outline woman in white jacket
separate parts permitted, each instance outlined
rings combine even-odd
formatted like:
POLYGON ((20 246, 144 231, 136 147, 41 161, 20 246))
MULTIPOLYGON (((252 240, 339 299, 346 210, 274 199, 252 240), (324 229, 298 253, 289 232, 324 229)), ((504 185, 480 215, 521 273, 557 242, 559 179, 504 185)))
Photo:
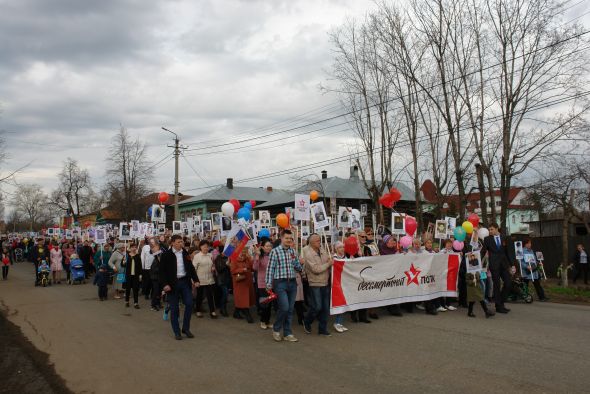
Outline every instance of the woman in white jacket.
POLYGON ((214 286, 215 282, 214 271, 214 266, 211 254, 209 252, 209 242, 206 240, 202 240, 199 244, 200 252, 193 257, 193 263, 199 279, 200 285, 197 289, 195 308, 197 317, 204 317, 201 309, 204 297, 206 297, 209 311, 211 318, 216 319, 217 315, 215 311, 214 294, 214 286))

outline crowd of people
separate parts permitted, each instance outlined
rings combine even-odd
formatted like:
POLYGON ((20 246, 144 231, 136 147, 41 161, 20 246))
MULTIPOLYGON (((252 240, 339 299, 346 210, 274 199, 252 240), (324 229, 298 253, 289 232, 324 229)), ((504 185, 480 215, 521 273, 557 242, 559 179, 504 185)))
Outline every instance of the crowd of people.
MULTIPOLYGON (((317 334, 329 337, 331 270, 335 259, 353 259, 364 256, 389 255, 400 253, 458 253, 463 256, 458 277, 458 298, 443 297, 420 303, 410 303, 335 315, 332 327, 338 334, 348 331, 345 323, 371 323, 384 313, 396 316, 422 311, 430 315, 466 308, 468 316, 475 317, 474 304, 480 304, 486 317, 509 312, 504 303, 513 290, 512 283, 516 262, 509 253, 506 239, 500 235, 498 225, 491 224, 488 235, 479 246, 467 245, 463 251, 454 250, 452 237, 442 242, 439 249, 430 237, 414 238, 412 245, 404 250, 394 235, 388 234, 376 239, 373 229, 368 227, 345 236, 355 236, 359 244, 354 254, 346 253, 343 242, 336 240, 330 245, 325 245, 320 234, 311 234, 300 248, 296 245, 299 235, 296 227, 283 230, 281 235, 260 239, 257 244, 245 248, 236 256, 229 258, 223 254, 225 241, 171 234, 124 242, 111 238, 101 246, 88 239, 79 243, 70 240, 40 237, 24 245, 25 257, 35 265, 35 285, 39 285, 38 271, 42 265, 49 266, 52 284, 70 283, 74 281, 72 266, 83 265, 83 279, 92 279, 98 290, 98 300, 104 301, 110 298, 124 301, 124 307, 129 308, 133 296, 133 308, 140 309, 140 295, 147 299, 152 311, 163 311, 163 318, 170 321, 175 339, 192 338, 191 317, 216 319, 229 316, 228 307, 231 293, 233 301, 233 317, 253 324, 255 312, 262 330, 270 329, 275 341, 297 342, 292 330, 293 315, 306 333, 311 334, 317 321, 317 334), (485 261, 485 270, 474 274, 466 272, 465 254, 478 248, 485 261), (180 318, 181 305, 184 309, 181 327, 180 318)), ((539 261, 523 267, 523 280, 533 282, 539 300, 547 300, 537 268, 539 261)), ((3 279, 7 278, 9 265, 13 262, 10 245, 3 245, 2 264, 3 279)), ((535 255, 529 239, 524 242, 524 253, 535 255)), ((587 257, 582 248, 579 252, 581 264, 587 264, 587 257)))

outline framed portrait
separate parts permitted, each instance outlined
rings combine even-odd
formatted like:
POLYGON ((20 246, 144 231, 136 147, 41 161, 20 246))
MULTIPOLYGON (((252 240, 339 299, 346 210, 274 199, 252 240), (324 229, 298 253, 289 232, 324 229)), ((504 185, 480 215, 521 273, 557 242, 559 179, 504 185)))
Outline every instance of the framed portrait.
POLYGON ((400 235, 404 235, 406 233, 405 230, 405 222, 404 218, 402 214, 396 213, 392 213, 392 234, 400 235))
POLYGON ((145 223, 145 233, 147 237, 153 237, 154 235, 154 227, 153 223, 145 223))
POLYGON ((165 223, 165 208, 157 204, 153 204, 151 208, 151 221, 154 222, 161 223, 165 223))
POLYGON ((130 240, 132 239, 131 234, 131 227, 130 223, 122 222, 119 225, 119 240, 130 240))
POLYGON ((352 209, 348 207, 344 207, 340 206, 342 207, 338 207, 338 216, 337 227, 340 228, 349 228, 352 226, 351 213, 352 209))
POLYGON ((364 218, 361 217, 360 211, 356 209, 352 209, 350 216, 351 218, 351 228, 355 231, 359 230, 364 222, 360 221, 364 218))
POLYGON ((542 252, 537 250, 536 255, 537 260, 542 261, 544 261, 544 257, 542 252))
POLYGON ((482 263, 481 255, 479 251, 475 251, 471 252, 466 253, 466 265, 467 271, 468 273, 472 273, 479 272, 483 270, 482 263))
POLYGON ((301 237, 303 240, 307 240, 308 239, 310 234, 310 230, 309 226, 305 225, 306 226, 301 226, 301 237))
POLYGON ((360 207, 360 212, 362 217, 364 217, 368 215, 368 205, 366 204, 361 204, 360 207))
POLYGON ((249 224, 245 229, 248 237, 249 239, 246 246, 250 247, 251 246, 255 245, 258 243, 257 236, 256 228, 255 228, 254 224, 249 224))
POLYGON ((515 243, 514 241, 515 254, 515 258, 518 260, 523 260, 524 258, 524 253, 523 248, 522 241, 516 241, 515 243))
POLYGON ((158 235, 165 235, 166 231, 166 229, 165 224, 158 224, 157 231, 158 235))
POLYGON ((456 227, 456 220, 458 219, 451 217, 445 217, 445 221, 447 222, 447 236, 449 236, 453 235, 454 231, 454 230, 456 227))
POLYGON ((139 229, 140 222, 137 220, 133 220, 129 223, 131 223, 131 234, 132 238, 136 238, 140 236, 140 227, 139 229))
POLYGON ((71 229, 67 229, 66 228, 65 237, 67 240, 71 240, 73 237, 72 231, 71 229))
POLYGON ((213 231, 212 225, 212 221, 210 220, 203 220, 201 223, 202 228, 202 232, 206 234, 211 232, 212 231, 213 231))
POLYGON ((325 226, 320 226, 319 227, 318 222, 314 223, 314 232, 321 235, 323 234, 326 235, 330 235, 332 231, 332 227, 331 218, 329 217, 323 222, 319 222, 322 223, 326 222, 329 223, 325 226))
POLYGON ((448 233, 447 228, 448 230, 448 222, 445 220, 437 220, 435 224, 435 229, 434 238, 436 239, 443 240, 447 238, 448 233))
POLYGON ((94 238, 96 243, 99 244, 105 244, 107 239, 106 233, 106 229, 100 227, 95 230, 95 234, 94 238))
POLYGON ((262 228, 266 228, 271 227, 272 223, 271 224, 271 219, 270 212, 265 210, 258 211, 259 215, 260 224, 262 228))
POLYGON ((220 230, 221 228, 221 220, 222 214, 218 212, 214 212, 216 213, 211 213, 211 216, 212 228, 216 230, 220 230))
POLYGON ((336 197, 330 197, 329 203, 330 205, 330 209, 331 215, 336 215, 338 207, 337 206, 337 201, 336 197))
POLYGON ((478 250, 482 247, 481 246, 479 241, 478 232, 474 230, 471 235, 470 244, 472 248, 472 250, 478 250))
POLYGON ((279 233, 278 231, 278 227, 270 227, 270 234, 271 238, 275 238, 278 237, 279 233))
POLYGON ((172 233, 175 234, 181 234, 182 231, 181 226, 181 222, 179 221, 173 221, 172 225, 173 225, 172 229, 172 233))
POLYGON ((51 237, 54 235, 54 228, 48 228, 47 231, 47 235, 51 237))
POLYGON ((330 226, 330 222, 328 221, 329 217, 327 215, 325 210, 324 203, 320 201, 321 202, 311 204, 310 207, 311 211, 311 215, 314 221, 314 225, 319 228, 326 227, 330 226))

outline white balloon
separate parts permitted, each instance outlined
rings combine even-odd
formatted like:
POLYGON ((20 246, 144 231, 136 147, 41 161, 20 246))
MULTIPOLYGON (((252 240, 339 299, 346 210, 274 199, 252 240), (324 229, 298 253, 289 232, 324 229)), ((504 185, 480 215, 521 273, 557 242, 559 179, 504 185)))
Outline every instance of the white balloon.
POLYGON ((489 235, 489 230, 487 228, 483 228, 483 227, 478 230, 478 237, 481 239, 483 239, 489 235))
POLYGON ((222 204, 221 209, 222 212, 224 216, 233 217, 235 209, 233 205, 230 202, 226 202, 222 204))

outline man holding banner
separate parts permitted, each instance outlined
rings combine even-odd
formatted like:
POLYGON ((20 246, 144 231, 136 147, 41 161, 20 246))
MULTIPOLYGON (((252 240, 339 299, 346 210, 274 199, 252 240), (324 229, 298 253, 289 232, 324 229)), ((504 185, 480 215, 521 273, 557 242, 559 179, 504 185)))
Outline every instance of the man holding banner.
POLYGON ((305 332, 311 334, 311 325, 317 317, 319 325, 319 335, 330 336, 327 327, 330 303, 330 288, 329 284, 330 270, 333 264, 333 258, 325 251, 321 252, 321 239, 319 235, 315 233, 309 236, 308 245, 302 249, 301 258, 309 283, 310 307, 304 319, 303 323, 305 332))

